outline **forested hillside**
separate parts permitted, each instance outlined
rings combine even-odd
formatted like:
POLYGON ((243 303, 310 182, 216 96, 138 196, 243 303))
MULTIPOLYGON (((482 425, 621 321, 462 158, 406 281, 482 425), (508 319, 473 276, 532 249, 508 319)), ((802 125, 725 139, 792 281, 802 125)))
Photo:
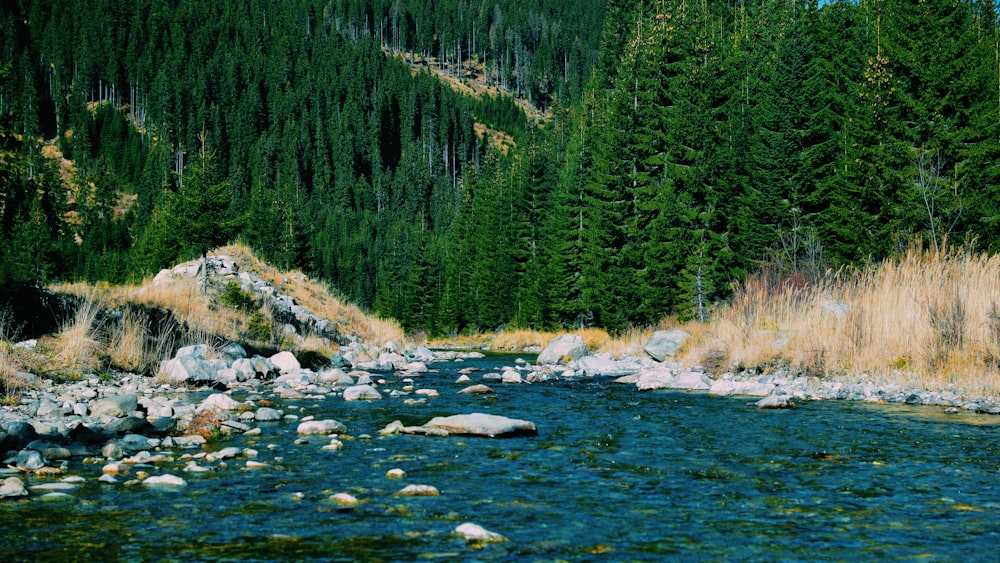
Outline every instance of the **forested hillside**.
POLYGON ((881 260, 918 239, 928 246, 969 239, 988 252, 1000 246, 1000 87, 997 12, 992 0, 861 0, 856 2, 564 1, 517 0, 425 2, 139 0, 124 4, 103 0, 20 0, 0 8, 0 281, 70 278, 120 281, 145 275, 219 240, 240 237, 281 268, 299 267, 318 275, 355 302, 432 334, 525 325, 537 328, 596 325, 612 329, 657 322, 665 315, 702 316, 764 258, 807 278, 823 268, 881 260), (428 72, 415 72, 406 62, 417 57, 455 73, 469 60, 483 69, 482 79, 551 113, 543 125, 531 125, 510 98, 479 99, 458 94, 428 72), (512 135, 516 146, 504 153, 476 132, 475 122, 512 135))

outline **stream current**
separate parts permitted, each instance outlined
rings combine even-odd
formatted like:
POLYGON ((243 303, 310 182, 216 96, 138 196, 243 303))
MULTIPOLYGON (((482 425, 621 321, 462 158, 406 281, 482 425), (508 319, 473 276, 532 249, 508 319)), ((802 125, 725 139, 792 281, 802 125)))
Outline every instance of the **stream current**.
MULTIPOLYGON (((37 496, 0 502, 0 561, 538 561, 571 560, 642 561, 677 560, 996 560, 1000 537, 1000 419, 984 415, 942 413, 940 407, 813 401, 793 410, 761 411, 747 398, 726 398, 676 391, 643 392, 605 378, 512 385, 489 382, 496 395, 459 395, 458 368, 494 369, 513 364, 514 356, 488 356, 484 359, 431 365, 434 372, 415 377, 417 388, 435 388, 441 395, 416 405, 386 392, 403 386, 389 373, 383 401, 349 404, 339 397, 278 401, 285 412, 339 420, 349 427, 340 451, 321 450, 329 438, 296 441, 297 420, 260 424, 261 436, 238 436, 211 447, 252 447, 268 467, 248 470, 240 457, 209 473, 184 473, 181 460, 144 469, 151 474, 169 473, 183 477, 188 486, 159 488, 98 483, 102 464, 86 465, 73 458, 67 474, 83 476, 87 481, 64 500, 44 501, 37 496), (392 420, 418 426, 433 417, 475 411, 534 421, 539 435, 504 439, 378 434, 392 420), (475 547, 452 533, 462 522, 473 522, 509 540, 475 547), (436 497, 401 497, 394 494, 408 484, 430 484, 441 491, 436 497), (363 501, 359 506, 344 509, 328 498, 343 491, 363 501), (403 479, 388 479, 386 472, 397 467, 407 472, 403 479)), ((25 476, 28 486, 54 480, 25 476)))

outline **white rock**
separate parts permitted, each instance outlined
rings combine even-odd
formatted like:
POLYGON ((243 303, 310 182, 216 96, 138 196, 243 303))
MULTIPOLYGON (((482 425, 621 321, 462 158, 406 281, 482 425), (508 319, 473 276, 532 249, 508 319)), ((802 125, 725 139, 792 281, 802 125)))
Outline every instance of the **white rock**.
POLYGON ((734 395, 757 396, 764 397, 771 394, 776 386, 770 383, 764 383, 749 381, 720 380, 714 382, 709 390, 709 394, 723 396, 734 395))
POLYGON ((337 493, 328 498, 329 500, 341 506, 356 506, 360 504, 360 501, 354 496, 348 493, 337 493))
POLYGON ((587 348, 581 336, 576 334, 567 334, 557 337, 548 343, 548 344, 537 357, 537 364, 551 364, 564 363, 581 358, 587 354, 587 348))
POLYGON ((435 487, 430 485, 412 484, 405 487, 396 493, 396 496, 439 496, 440 494, 439 490, 435 487))
POLYGON ((392 479, 401 479, 406 476, 406 472, 399 468, 393 468, 386 472, 386 477, 392 479))
POLYGON ((301 365, 294 355, 290 352, 286 351, 282 351, 268 358, 281 373, 290 373, 301 369, 301 365))
POLYGON ((163 475, 148 477, 142 483, 148 486, 174 486, 179 487, 188 485, 187 483, 183 478, 169 474, 163 474, 163 475))
POLYGON ((378 400, 383 398, 380 392, 370 385, 354 385, 343 390, 343 398, 347 401, 370 400, 378 400))
POLYGON ((487 530, 479 525, 471 523, 464 523, 455 528, 455 534, 460 536, 469 543, 479 544, 486 543, 503 542, 508 540, 504 536, 487 530))
POLYGON ((216 408, 228 411, 236 410, 243 405, 228 395, 221 393, 214 393, 202 401, 196 411, 201 412, 209 408, 216 408))
POLYGON ((14 477, 9 477, 0 482, 0 498, 5 498, 23 496, 27 496, 29 493, 21 479, 14 477))
POLYGON ((298 435, 327 435, 337 433, 344 433, 347 429, 345 425, 335 420, 330 419, 328 420, 314 420, 300 423, 297 429, 298 435))

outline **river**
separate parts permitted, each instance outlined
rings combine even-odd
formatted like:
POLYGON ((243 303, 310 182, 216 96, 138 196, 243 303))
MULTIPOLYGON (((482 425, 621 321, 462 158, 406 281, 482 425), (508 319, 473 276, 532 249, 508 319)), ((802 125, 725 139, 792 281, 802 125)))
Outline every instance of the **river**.
MULTIPOLYGON (((601 560, 995 560, 1000 538, 999 419, 985 415, 944 415, 941 408, 813 400, 793 410, 758 411, 749 399, 670 391, 639 392, 633 387, 598 378, 507 386, 492 382, 496 395, 459 395, 458 368, 476 367, 488 370, 513 363, 514 356, 490 356, 480 360, 432 365, 436 372, 416 377, 418 387, 436 389, 441 395, 413 405, 396 396, 369 403, 347 403, 339 397, 280 402, 286 412, 340 420, 350 429, 339 451, 322 450, 329 439, 297 440, 296 421, 261 423, 261 436, 237 436, 216 446, 254 447, 264 468, 247 470, 244 459, 233 459, 205 474, 184 473, 181 460, 145 469, 152 474, 171 473, 186 478, 187 487, 163 488, 98 483, 102 465, 71 460, 68 473, 87 480, 63 500, 46 501, 36 497, 0 502, 0 561, 388 561, 449 560, 506 561, 601 560), (539 435, 504 439, 378 434, 393 419, 417 426, 435 416, 484 411, 535 422, 539 435), (473 522, 506 537, 508 541, 473 547, 452 533, 462 522, 473 522), (435 497, 399 497, 394 494, 407 484, 431 484, 442 493, 435 497), (328 499, 343 491, 363 501, 346 509, 328 499), (404 479, 389 479, 385 473, 396 467, 407 472, 404 479)), ((29 476, 28 485, 54 481, 29 476)), ((403 386, 388 375, 390 389, 403 386)))

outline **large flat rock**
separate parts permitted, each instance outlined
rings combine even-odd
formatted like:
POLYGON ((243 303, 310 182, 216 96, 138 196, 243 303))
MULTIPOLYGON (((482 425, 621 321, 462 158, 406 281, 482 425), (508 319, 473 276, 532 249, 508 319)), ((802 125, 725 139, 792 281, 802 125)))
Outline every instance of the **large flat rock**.
POLYGON ((520 435, 537 435, 537 429, 535 424, 529 421, 515 419, 502 416, 480 413, 473 413, 443 417, 435 417, 421 427, 431 433, 446 433, 450 435, 468 435, 490 437, 504 437, 520 435))

